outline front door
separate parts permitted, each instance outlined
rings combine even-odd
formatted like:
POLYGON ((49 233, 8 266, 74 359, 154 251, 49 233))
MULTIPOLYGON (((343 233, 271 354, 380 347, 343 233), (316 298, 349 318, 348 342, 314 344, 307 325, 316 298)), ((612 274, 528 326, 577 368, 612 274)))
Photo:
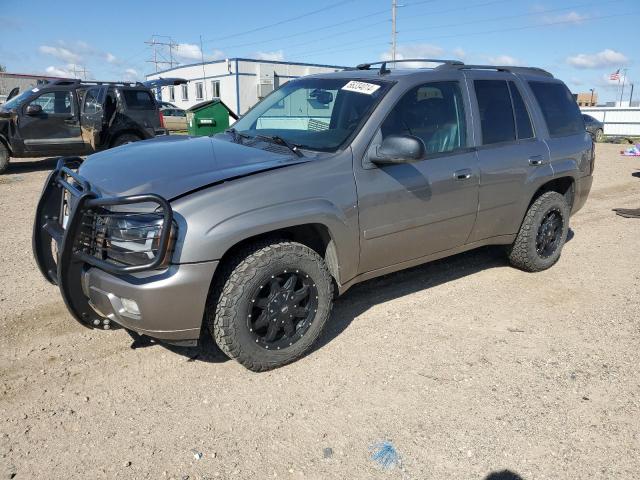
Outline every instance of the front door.
POLYGON ((476 153, 469 145, 469 130, 468 102, 459 80, 426 83, 410 88, 400 99, 380 127, 360 167, 355 169, 358 195, 361 238, 360 272, 366 272, 412 260, 457 247, 465 243, 473 227, 477 210, 479 177, 476 153), (427 154, 423 160, 409 163, 377 166, 368 161, 368 155, 389 135, 414 135, 424 142, 427 154))
POLYGON ((82 153, 84 145, 80 130, 80 122, 73 91, 60 89, 43 93, 21 107, 18 129, 24 143, 25 151, 34 153, 34 155, 77 154, 82 153), (41 109, 40 113, 27 114, 27 110, 30 105, 39 105, 41 109))

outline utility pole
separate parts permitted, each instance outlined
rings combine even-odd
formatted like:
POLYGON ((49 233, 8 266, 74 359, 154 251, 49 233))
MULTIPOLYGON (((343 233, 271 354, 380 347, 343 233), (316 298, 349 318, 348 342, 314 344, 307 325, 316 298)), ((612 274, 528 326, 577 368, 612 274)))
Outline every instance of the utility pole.
POLYGON ((397 42, 397 31, 396 27, 397 9, 398 5, 397 4, 397 0, 392 0, 392 22, 391 43, 392 47, 391 56, 392 61, 395 67, 396 54, 397 42))
POLYGON ((203 48, 202 35, 200 35, 200 43, 201 53, 202 71, 203 75, 204 93, 204 99, 206 100, 208 99, 207 88, 207 83, 205 79, 206 74, 205 73, 205 64, 203 48))
POLYGON ((595 88, 591 88, 590 90, 591 94, 590 103, 589 101, 589 106, 593 106, 594 89, 595 88))
POLYGON ((630 84, 631 89, 630 93, 629 102, 629 107, 631 107, 632 97, 633 99, 634 83, 630 84))

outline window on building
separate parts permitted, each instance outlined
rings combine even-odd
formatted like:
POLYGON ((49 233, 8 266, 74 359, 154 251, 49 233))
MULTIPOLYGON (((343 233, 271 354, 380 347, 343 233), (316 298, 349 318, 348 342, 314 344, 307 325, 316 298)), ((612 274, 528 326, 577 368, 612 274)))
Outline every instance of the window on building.
POLYGON ((515 141, 516 137, 516 130, 511 100, 507 82, 502 80, 475 80, 474 84, 480 116, 480 121, 482 133, 482 141, 484 145, 506 142, 515 141))
POLYGON ((188 96, 188 84, 183 84, 182 86, 181 84, 182 95, 182 99, 183 101, 187 101, 189 99, 188 96))
POLYGON ((135 110, 151 110, 155 108, 155 102, 150 92, 145 90, 126 90, 126 89, 122 91, 126 103, 128 108, 135 110))
POLYGON ((539 104, 546 122, 549 133, 552 137, 571 135, 584 132, 584 122, 581 116, 580 111, 575 100, 565 85, 560 83, 532 81, 529 84, 539 104))
POLYGON ((381 126, 383 138, 392 135, 412 135, 421 139, 424 143, 428 153, 439 153, 450 152, 466 146, 466 128, 462 97, 459 83, 454 81, 427 83, 414 88, 404 95, 389 114, 381 126))
POLYGON ((215 98, 219 98, 220 96, 220 81, 218 80, 214 80, 211 82, 212 92, 212 96, 215 98))
POLYGON ((196 90, 196 100, 201 100, 204 98, 203 91, 203 84, 202 82, 198 82, 195 84, 196 90))
POLYGON ((41 95, 29 103, 32 105, 40 105, 44 114, 68 114, 73 112, 71 92, 67 91, 53 91, 41 95))
POLYGON ((525 139, 532 138, 534 135, 529 113, 521 95, 514 81, 510 81, 509 84, 512 99, 518 139, 525 139))
POLYGON ((175 90, 174 86, 169 86, 169 95, 170 101, 175 101, 175 90))

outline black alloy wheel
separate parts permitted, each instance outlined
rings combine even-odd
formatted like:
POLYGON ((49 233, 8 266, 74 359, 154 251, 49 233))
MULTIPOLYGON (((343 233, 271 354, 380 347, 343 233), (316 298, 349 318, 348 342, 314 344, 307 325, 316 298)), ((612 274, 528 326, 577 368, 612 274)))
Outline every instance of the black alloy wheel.
POLYGON ((307 273, 298 269, 294 271, 284 271, 265 280, 256 290, 251 301, 251 311, 247 319, 247 325, 254 338, 257 345, 266 349, 277 350, 286 349, 300 340, 304 335, 313 321, 317 312, 318 292, 317 288, 307 273))
POLYGON ((556 208, 552 208, 544 216, 537 232, 536 241, 536 252, 543 258, 547 258, 555 252, 559 245, 562 238, 564 222, 560 211, 556 208))

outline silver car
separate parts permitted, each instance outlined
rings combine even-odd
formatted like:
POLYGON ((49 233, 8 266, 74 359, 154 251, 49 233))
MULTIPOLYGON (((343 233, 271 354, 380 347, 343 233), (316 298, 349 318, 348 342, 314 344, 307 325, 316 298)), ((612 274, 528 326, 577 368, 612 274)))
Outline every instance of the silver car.
POLYGON ((566 239, 571 215, 583 206, 591 189, 595 148, 568 87, 544 70, 533 68, 467 65, 443 59, 435 69, 394 69, 365 63, 356 69, 301 78, 286 83, 241 117, 229 131, 210 137, 193 138, 174 136, 135 143, 90 156, 86 161, 64 157, 47 180, 36 213, 33 245, 36 259, 44 276, 58 285, 71 314, 85 326, 104 329, 120 327, 173 344, 195 345, 202 336, 211 334, 224 353, 252 370, 261 371, 287 364, 309 351, 329 318, 334 298, 358 282, 486 245, 505 245, 509 263, 530 273, 551 267, 558 259, 566 239))

